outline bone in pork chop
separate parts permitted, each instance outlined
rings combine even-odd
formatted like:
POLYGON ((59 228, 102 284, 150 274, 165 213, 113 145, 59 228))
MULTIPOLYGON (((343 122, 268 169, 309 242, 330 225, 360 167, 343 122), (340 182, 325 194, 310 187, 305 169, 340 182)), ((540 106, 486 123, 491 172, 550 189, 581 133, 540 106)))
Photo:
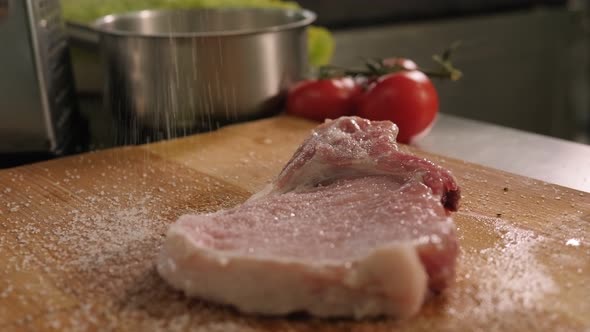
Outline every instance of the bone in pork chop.
POLYGON ((280 314, 302 311, 321 317, 342 316, 366 317, 380 315, 407 317, 418 312, 429 291, 440 292, 453 280, 458 247, 455 226, 448 212, 457 210, 460 195, 457 183, 449 172, 426 160, 399 151, 395 139, 398 128, 391 122, 373 122, 355 117, 344 117, 318 126, 296 152, 275 181, 241 205, 234 208, 207 214, 182 216, 168 231, 157 265, 160 275, 173 286, 189 295, 234 306, 247 313, 280 314))

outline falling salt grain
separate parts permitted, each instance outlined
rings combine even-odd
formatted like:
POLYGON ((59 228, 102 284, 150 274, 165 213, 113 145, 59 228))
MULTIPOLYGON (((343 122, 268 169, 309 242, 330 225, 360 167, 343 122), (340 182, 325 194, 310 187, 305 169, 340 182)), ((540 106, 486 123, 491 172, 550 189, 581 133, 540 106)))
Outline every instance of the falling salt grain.
POLYGON ((571 238, 566 241, 566 245, 569 246, 577 247, 580 246, 580 240, 575 238, 571 238))
POLYGON ((4 298, 8 297, 9 294, 13 291, 13 287, 12 285, 8 285, 0 294, 0 298, 4 298))
POLYGON ((270 138, 266 138, 261 141, 265 144, 270 145, 268 144, 272 144, 272 140, 270 138))
POLYGON ((61 323, 57 320, 53 320, 49 322, 49 326, 54 329, 60 329, 61 327, 61 323))

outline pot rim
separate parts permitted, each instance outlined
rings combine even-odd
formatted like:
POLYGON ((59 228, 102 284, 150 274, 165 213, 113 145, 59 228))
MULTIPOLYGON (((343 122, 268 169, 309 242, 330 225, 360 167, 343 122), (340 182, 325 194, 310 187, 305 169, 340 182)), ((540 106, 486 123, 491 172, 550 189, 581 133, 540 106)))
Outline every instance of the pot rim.
POLYGON ((224 37, 250 35, 261 34, 271 32, 277 32, 305 27, 310 25, 316 20, 317 16, 314 12, 306 9, 276 8, 234 7, 226 8, 211 8, 189 9, 152 9, 115 14, 106 15, 97 19, 90 24, 90 28, 104 35, 123 37, 156 38, 184 38, 207 37, 224 37), (144 17, 148 18, 153 16, 178 12, 192 12, 197 13, 205 11, 223 12, 234 11, 241 11, 243 10, 266 12, 282 12, 287 16, 292 15, 301 17, 297 21, 261 28, 256 28, 232 30, 193 32, 150 33, 145 33, 133 31, 127 31, 109 28, 103 26, 118 19, 140 17, 144 17))

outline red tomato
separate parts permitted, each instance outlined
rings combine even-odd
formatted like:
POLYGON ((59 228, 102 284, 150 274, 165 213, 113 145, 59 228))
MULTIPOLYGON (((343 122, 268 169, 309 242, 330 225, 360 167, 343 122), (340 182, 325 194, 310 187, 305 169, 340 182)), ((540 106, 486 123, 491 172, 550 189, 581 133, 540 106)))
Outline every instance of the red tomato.
POLYGON ((387 67, 393 67, 397 66, 406 70, 417 70, 418 68, 417 64, 413 61, 409 59, 403 58, 387 58, 382 60, 382 64, 387 67))
POLYGON ((397 140, 402 143, 409 143, 413 138, 429 128, 436 116, 439 106, 438 96, 434 86, 426 75, 419 71, 400 71, 380 78, 375 85, 370 88, 360 101, 358 115, 371 120, 390 120, 399 126, 399 134, 397 140))
POLYGON ((312 80, 303 81, 293 87, 288 93, 286 107, 287 113, 290 114, 307 118, 318 121, 322 121, 325 119, 334 119, 341 116, 350 115, 355 112, 356 102, 356 97, 360 95, 362 91, 361 87, 350 77, 339 78, 312 80))

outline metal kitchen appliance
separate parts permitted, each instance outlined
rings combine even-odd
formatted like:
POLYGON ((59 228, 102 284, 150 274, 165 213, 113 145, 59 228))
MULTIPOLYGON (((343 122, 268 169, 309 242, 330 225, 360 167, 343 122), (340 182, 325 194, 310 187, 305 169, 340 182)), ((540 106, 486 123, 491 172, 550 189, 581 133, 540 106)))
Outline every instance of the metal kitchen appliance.
POLYGON ((67 150, 76 137, 75 133, 80 127, 77 110, 74 86, 67 40, 62 20, 59 0, 0 0, 0 154, 29 153, 60 154, 67 150))

